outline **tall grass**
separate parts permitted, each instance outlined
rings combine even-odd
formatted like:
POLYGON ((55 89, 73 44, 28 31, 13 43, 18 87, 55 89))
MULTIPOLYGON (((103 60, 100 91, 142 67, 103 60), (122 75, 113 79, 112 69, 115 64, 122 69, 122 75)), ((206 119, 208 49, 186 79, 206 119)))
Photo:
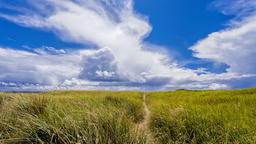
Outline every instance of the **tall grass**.
POLYGON ((140 129, 140 124, 144 123, 144 107, 143 94, 139 92, 120 92, 98 91, 58 91, 43 93, 34 93, 28 94, 16 93, 0 93, 0 143, 19 143, 39 143, 70 144, 76 143, 87 144, 147 144, 161 143, 165 144, 180 143, 256 143, 256 89, 249 89, 245 90, 213 91, 194 91, 182 90, 170 92, 155 92, 147 93, 146 104, 150 111, 150 116, 149 124, 144 129, 140 129))
POLYGON ((249 90, 227 91, 183 91, 169 92, 149 93, 149 102, 152 112, 151 129, 153 132, 156 139, 161 143, 256 143, 256 89, 247 89, 249 90))
POLYGON ((0 142, 7 143, 69 143, 101 144, 117 144, 124 143, 128 144, 139 143, 145 143, 146 139, 144 133, 137 130, 136 125, 143 115, 142 99, 140 93, 132 92, 122 93, 100 92, 77 92, 54 92, 38 94, 16 94, 12 100, 5 104, 5 108, 0 111, 0 142))
POLYGON ((1 96, 0 94, 0 110, 3 106, 4 102, 4 96, 1 96))

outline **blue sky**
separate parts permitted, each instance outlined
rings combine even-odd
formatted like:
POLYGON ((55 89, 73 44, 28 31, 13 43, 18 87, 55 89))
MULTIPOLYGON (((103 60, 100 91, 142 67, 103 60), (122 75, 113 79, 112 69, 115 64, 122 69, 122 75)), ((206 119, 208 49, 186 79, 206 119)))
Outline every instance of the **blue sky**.
MULTIPOLYGON (((190 63, 185 66, 193 68, 200 67, 197 62, 198 60, 193 57, 191 52, 188 48, 194 44, 199 40, 205 38, 208 34, 225 28, 230 19, 234 17, 231 15, 225 15, 218 11, 214 4, 212 0, 199 0, 195 1, 181 0, 173 0, 169 1, 165 0, 159 0, 157 3, 154 1, 137 0, 135 4, 137 11, 149 17, 149 21, 153 26, 153 31, 146 40, 152 43, 166 46, 173 51, 177 52, 176 58, 180 60, 187 60, 196 61, 196 64, 190 63)), ((219 65, 216 69, 211 62, 208 61, 200 62, 211 71, 218 72, 222 72, 225 65, 219 65)))
MULTIPOLYGON (((135 10, 139 13, 149 18, 149 22, 153 27, 153 29, 149 36, 146 39, 148 42, 160 45, 163 45, 172 50, 174 50, 178 53, 177 57, 181 59, 192 58, 192 53, 187 49, 199 40, 207 36, 209 33, 217 31, 224 28, 227 23, 232 17, 225 15, 218 11, 213 5, 211 0, 202 0, 194 2, 185 0, 175 0, 169 1, 165 0, 161 0, 156 3, 155 1, 151 0, 146 2, 145 0, 136 0, 135 3, 135 10), (189 19, 193 17, 193 21, 189 19)), ((34 29, 23 27, 11 22, 1 19, 0 23, 1 29, 1 45, 4 46, 19 48, 22 48, 27 46, 33 48, 41 47, 42 45, 51 46, 57 48, 61 48, 65 47, 70 48, 78 48, 82 46, 73 42, 68 43, 59 39, 56 35, 48 31, 44 31, 39 29, 34 29)), ((3 10, 3 13, 9 12, 7 10, 3 10)), ((23 7, 22 2, 19 6, 23 7)))
POLYGON ((37 90, 60 89, 79 89, 144 90, 163 90, 184 88, 191 89, 219 89, 255 87, 254 81, 256 73, 256 64, 254 58, 256 51, 256 44, 255 40, 256 34, 256 3, 252 1, 238 0, 231 1, 227 0, 199 0, 195 1, 181 0, 161 0, 157 1, 149 0, 126 0, 122 1, 114 0, 108 1, 104 0, 70 1, 49 0, 45 2, 25 0, 26 1, 16 0, 12 1, 0 1, 0 90, 37 90))

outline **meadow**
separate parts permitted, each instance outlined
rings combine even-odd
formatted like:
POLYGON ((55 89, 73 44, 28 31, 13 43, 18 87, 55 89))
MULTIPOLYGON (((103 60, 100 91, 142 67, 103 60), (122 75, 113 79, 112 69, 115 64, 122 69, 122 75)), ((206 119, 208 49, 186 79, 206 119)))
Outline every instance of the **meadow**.
POLYGON ((66 144, 152 144, 193 143, 256 143, 256 89, 247 89, 243 90, 203 91, 180 90, 165 92, 121 92, 99 91, 56 91, 41 93, 0 93, 0 143, 8 144, 17 143, 43 143, 66 144))
POLYGON ((169 143, 208 143, 212 144, 221 143, 256 143, 256 89, 248 89, 246 90, 211 91, 191 91, 183 90, 172 92, 164 92, 150 93, 148 97, 148 102, 151 109, 152 116, 151 117, 151 123, 150 127, 155 137, 159 142, 164 144, 169 143))

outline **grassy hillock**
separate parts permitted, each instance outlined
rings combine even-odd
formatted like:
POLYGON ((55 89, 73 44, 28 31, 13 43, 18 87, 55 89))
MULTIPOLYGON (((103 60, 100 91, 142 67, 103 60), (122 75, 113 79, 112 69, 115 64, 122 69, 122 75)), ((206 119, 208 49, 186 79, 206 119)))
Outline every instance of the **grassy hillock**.
POLYGON ((27 94, 21 93, 0 93, 0 143, 48 143, 71 144, 75 143, 94 144, 136 144, 157 143, 161 144, 172 143, 256 143, 256 89, 247 89, 245 90, 211 91, 196 91, 182 90, 170 92, 152 92, 148 93, 136 92, 119 92, 97 91, 59 91, 43 93, 31 93, 27 94))

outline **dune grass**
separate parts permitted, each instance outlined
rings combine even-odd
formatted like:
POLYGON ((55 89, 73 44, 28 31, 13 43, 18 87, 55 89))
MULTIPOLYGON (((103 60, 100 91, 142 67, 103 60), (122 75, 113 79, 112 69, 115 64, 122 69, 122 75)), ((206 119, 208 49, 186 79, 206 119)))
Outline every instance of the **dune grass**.
POLYGON ((0 138, 3 143, 73 143, 104 144, 116 144, 125 143, 129 144, 136 143, 145 143, 145 137, 143 133, 137 130, 136 125, 143 117, 142 97, 140 92, 121 92, 117 93, 107 92, 74 92, 55 92, 36 94, 0 94, 0 103, 2 108, 0 110, 0 138))
POLYGON ((57 91, 42 93, 32 93, 28 94, 20 93, 0 93, 0 143, 19 143, 40 143, 71 144, 75 143, 88 144, 149 144, 196 143, 256 143, 256 89, 248 89, 244 90, 212 91, 197 91, 181 90, 169 92, 153 92, 147 93, 143 100, 144 93, 140 92, 121 92, 99 91, 57 91), (150 113, 147 117, 147 122, 145 122, 145 105, 144 100, 146 100, 146 106, 150 113), (140 124, 147 123, 146 128, 140 129, 140 124))
POLYGON ((169 143, 256 143, 256 89, 247 89, 248 90, 212 91, 188 91, 184 90, 172 92, 157 92, 149 94, 148 102, 152 111, 151 122, 151 129, 155 137, 159 142, 164 144, 169 143))

